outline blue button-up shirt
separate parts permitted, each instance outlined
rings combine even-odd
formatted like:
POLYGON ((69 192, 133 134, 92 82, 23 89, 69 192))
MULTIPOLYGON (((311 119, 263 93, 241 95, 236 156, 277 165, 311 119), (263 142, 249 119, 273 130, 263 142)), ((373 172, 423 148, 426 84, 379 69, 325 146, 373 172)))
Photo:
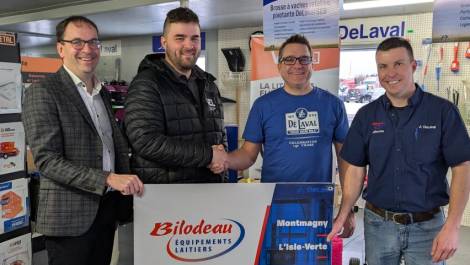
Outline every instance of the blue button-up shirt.
POLYGON ((360 109, 354 118, 341 152, 341 157, 353 165, 364 167, 368 165, 368 182, 363 194, 364 199, 381 208, 398 212, 421 212, 430 210, 436 207, 448 204, 449 199, 446 175, 448 168, 470 160, 470 139, 458 110, 453 104, 446 100, 423 91, 417 86, 413 96, 408 100, 408 106, 401 108, 394 108, 386 95, 360 109))

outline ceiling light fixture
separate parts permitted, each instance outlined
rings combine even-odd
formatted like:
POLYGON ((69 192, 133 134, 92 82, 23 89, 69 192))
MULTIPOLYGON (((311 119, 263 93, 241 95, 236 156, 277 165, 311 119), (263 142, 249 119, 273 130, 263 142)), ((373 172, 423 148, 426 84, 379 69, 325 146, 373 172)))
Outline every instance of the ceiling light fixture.
POLYGON ((378 8, 394 6, 408 5, 415 4, 429 3, 435 1, 433 0, 376 0, 374 1, 364 1, 358 2, 344 3, 343 6, 343 10, 356 10, 361 9, 378 8))

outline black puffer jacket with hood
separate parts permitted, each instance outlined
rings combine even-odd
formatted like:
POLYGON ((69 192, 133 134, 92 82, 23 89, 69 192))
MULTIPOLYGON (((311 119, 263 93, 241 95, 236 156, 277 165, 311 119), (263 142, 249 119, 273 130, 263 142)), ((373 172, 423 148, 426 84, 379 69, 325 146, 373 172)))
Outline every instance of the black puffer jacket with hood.
POLYGON ((211 183, 224 182, 224 176, 212 173, 207 167, 212 159, 212 145, 224 144, 223 109, 219 91, 215 83, 215 77, 196 66, 192 70, 192 75, 195 75, 200 97, 198 105, 194 95, 183 81, 178 79, 168 66, 164 62, 164 55, 152 54, 146 56, 140 64, 138 69, 138 73, 130 85, 125 105, 125 127, 133 153, 131 160, 132 171, 139 176, 144 183, 211 183))

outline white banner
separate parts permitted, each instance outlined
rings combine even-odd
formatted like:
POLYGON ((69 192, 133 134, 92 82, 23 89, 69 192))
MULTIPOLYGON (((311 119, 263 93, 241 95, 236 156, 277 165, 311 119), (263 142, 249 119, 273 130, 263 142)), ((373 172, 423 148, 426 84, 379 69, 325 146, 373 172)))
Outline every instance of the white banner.
POLYGON ((289 37, 294 34, 302 34, 308 39, 313 47, 323 48, 326 47, 338 47, 338 39, 337 32, 339 17, 339 0, 263 0, 263 29, 265 36, 265 47, 270 50, 274 50, 279 49, 281 44, 289 37))
POLYGON ((302 265, 327 264, 331 256, 330 246, 325 239, 325 235, 331 228, 333 197, 333 186, 329 184, 298 183, 290 184, 271 184, 163 184, 145 185, 145 193, 143 197, 134 199, 134 264, 143 265, 163 264, 167 265, 200 264, 208 265, 273 264, 287 259, 293 265, 302 265))

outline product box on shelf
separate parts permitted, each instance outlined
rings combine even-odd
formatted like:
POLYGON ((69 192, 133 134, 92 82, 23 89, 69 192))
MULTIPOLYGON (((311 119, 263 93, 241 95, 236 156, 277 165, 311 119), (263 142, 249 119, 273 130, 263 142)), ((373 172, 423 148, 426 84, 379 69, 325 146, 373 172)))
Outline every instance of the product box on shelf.
POLYGON ((30 233, 5 241, 0 243, 0 265, 32 265, 32 255, 31 238, 31 234, 30 233))
POLYGON ((0 183, 0 233, 4 233, 12 231, 19 228, 29 226, 29 203, 28 186, 27 179, 22 178, 0 183))
POLYGON ((24 159, 25 155, 25 135, 23 126, 21 122, 13 122, 11 123, 0 123, 0 175, 21 171, 25 170, 25 163, 24 159))
POLYGON ((0 62, 0 114, 11 113, 17 113, 21 112, 21 105, 22 83, 20 68, 21 68, 21 64, 17 63, 4 62, 0 62))

